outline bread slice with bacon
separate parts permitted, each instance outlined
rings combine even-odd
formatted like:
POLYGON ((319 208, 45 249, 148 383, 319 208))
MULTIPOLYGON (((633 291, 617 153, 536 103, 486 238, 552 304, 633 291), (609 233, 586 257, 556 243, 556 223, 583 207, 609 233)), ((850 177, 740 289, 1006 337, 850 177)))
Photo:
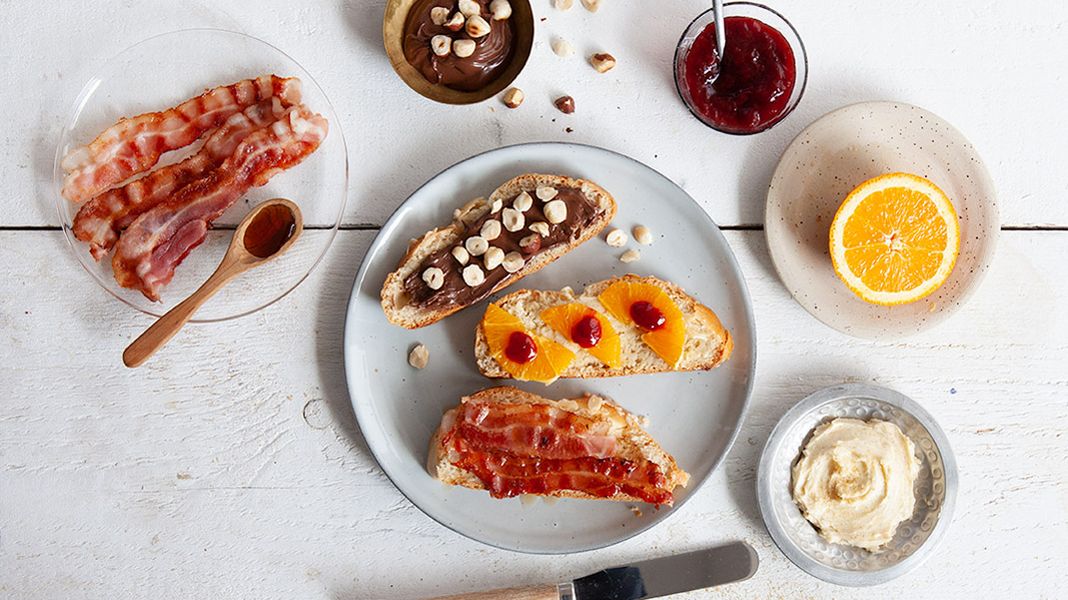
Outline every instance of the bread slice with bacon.
POLYGON ((734 339, 713 311, 688 294, 678 285, 653 277, 630 274, 590 284, 580 295, 567 288, 560 290, 520 290, 504 296, 491 305, 476 330, 474 347, 477 364, 482 374, 492 378, 511 378, 549 383, 557 378, 595 378, 678 371, 710 370, 728 359, 733 351, 734 339), (502 349, 503 341, 514 329, 534 338, 539 355, 526 365, 513 362, 502 349), (576 315, 576 309, 596 318, 604 340, 593 347, 584 347, 574 339, 574 320, 568 322, 566 314, 576 315), (629 309, 636 302, 645 302, 657 308, 665 320, 659 330, 651 331, 636 323, 629 309), (554 368, 538 368, 542 362, 551 362, 554 368), (554 355, 550 361, 542 361, 540 354, 554 355), (615 348, 610 351, 599 347, 609 344, 615 348))
POLYGON ((447 411, 430 443, 428 469, 431 475, 447 484, 489 491, 492 497, 503 498, 526 494, 532 495, 651 503, 670 506, 674 502, 673 490, 688 483, 689 477, 643 428, 643 420, 604 397, 588 394, 580 398, 552 400, 511 387, 503 386, 483 390, 462 398, 460 405, 447 411))

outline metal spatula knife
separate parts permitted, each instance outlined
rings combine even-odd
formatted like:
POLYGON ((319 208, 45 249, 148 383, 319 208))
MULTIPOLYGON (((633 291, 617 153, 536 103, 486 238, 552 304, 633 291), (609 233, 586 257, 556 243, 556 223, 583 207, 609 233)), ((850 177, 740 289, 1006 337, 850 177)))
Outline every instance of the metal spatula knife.
POLYGON ((757 571, 759 560, 754 548, 743 542, 735 542, 724 546, 655 559, 603 570, 570 582, 521 588, 514 588, 436 598, 436 600, 640 600, 707 588, 748 579, 757 571))

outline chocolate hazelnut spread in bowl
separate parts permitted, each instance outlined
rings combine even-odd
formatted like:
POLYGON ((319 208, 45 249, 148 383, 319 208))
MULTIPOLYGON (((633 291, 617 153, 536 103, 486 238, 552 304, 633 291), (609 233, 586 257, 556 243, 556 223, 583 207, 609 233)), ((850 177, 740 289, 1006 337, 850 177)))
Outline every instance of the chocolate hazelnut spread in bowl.
POLYGON ((383 28, 384 44, 394 69, 411 88, 428 98, 448 104, 468 104, 482 101, 500 92, 512 82, 522 69, 529 55, 533 39, 534 20, 528 0, 389 0, 386 9, 383 28))

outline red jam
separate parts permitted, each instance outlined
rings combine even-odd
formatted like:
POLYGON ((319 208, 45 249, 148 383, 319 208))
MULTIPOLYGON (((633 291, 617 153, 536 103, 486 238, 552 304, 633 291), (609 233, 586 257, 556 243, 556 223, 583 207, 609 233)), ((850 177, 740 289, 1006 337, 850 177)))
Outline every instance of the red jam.
POLYGON ((753 133, 764 129, 774 123, 786 109, 796 81, 796 69, 794 53, 789 43, 779 31, 760 21, 747 17, 732 16, 725 19, 726 45, 722 62, 716 57, 715 26, 711 23, 698 35, 685 58, 685 83, 695 110, 722 129, 738 133, 753 133))
POLYGON ((637 326, 647 331, 654 331, 663 327, 666 323, 666 319, 663 313, 651 303, 646 301, 639 301, 633 303, 629 309, 630 315, 637 326))
POLYGON ((577 321, 571 329, 571 339, 580 346, 584 348, 590 348, 596 346, 601 339, 602 335, 602 327, 598 318, 594 315, 586 315, 577 321))
POLYGON ((505 349, 505 354, 508 359, 516 363, 523 364, 530 362, 537 356, 538 348, 531 336, 521 331, 514 331, 509 337, 507 345, 505 349))

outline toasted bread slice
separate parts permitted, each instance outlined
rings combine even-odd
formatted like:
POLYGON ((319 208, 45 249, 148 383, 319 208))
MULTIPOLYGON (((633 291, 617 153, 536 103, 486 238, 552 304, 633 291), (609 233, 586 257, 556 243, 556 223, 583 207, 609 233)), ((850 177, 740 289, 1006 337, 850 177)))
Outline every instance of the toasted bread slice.
MULTIPOLYGON (((508 286, 522 278, 539 270, 599 233, 614 217, 617 203, 608 192, 593 182, 558 175, 526 174, 509 180, 496 189, 487 200, 480 198, 472 201, 454 213, 454 222, 446 227, 435 229, 412 241, 398 268, 387 276, 381 292, 381 304, 389 321, 406 328, 413 329, 432 324, 508 286), (594 208, 595 214, 591 222, 578 229, 569 240, 556 244, 531 256, 520 270, 508 275, 492 286, 487 286, 468 302, 452 302, 447 305, 429 308, 414 304, 405 289, 405 281, 423 265, 424 261, 440 251, 464 244, 464 233, 469 226, 486 216, 495 202, 502 202, 506 208, 512 199, 525 190, 534 197, 537 187, 576 188, 594 208)), ((519 233, 525 236, 531 234, 528 221, 519 233)), ((472 257, 472 264, 482 264, 472 257)), ((516 235, 505 231, 503 235, 516 235)), ((542 202, 535 197, 534 202, 542 202)))
MULTIPOLYGON (((677 285, 652 277, 645 277, 629 274, 621 277, 593 283, 578 297, 568 288, 558 291, 520 290, 503 297, 494 303, 521 320, 529 331, 561 343, 576 354, 576 359, 558 376, 564 378, 592 378, 679 371, 709 370, 728 359, 733 351, 733 339, 714 312, 687 294, 677 285), (675 366, 670 365, 641 340, 643 332, 632 324, 619 322, 599 302, 598 295, 616 281, 653 284, 665 291, 681 310, 685 320, 686 337, 681 357, 675 366), (570 340, 558 334, 540 318, 541 312, 552 306, 570 302, 579 302, 592 307, 608 319, 619 334, 621 350, 621 363, 616 369, 608 366, 570 340)), ((475 335, 475 355, 479 369, 483 375, 493 378, 506 378, 511 377, 491 355, 481 322, 475 335)))
MULTIPOLYGON (((450 450, 443 445, 444 438, 454 427, 460 407, 469 402, 510 404, 546 405, 600 422, 607 423, 609 434, 615 441, 614 457, 636 462, 648 461, 656 465, 666 480, 661 489, 670 491, 687 485, 690 475, 677 466, 675 459, 669 454, 643 429, 644 419, 632 414, 610 400, 600 396, 588 394, 576 399, 551 400, 508 386, 501 386, 482 390, 461 399, 461 405, 446 412, 438 429, 431 439, 427 467, 430 474, 444 483, 476 489, 488 489, 482 480, 473 473, 454 464, 449 459, 450 450)), ((538 495, 618 501, 643 502, 641 498, 620 492, 608 497, 594 496, 579 490, 561 489, 538 495)))

